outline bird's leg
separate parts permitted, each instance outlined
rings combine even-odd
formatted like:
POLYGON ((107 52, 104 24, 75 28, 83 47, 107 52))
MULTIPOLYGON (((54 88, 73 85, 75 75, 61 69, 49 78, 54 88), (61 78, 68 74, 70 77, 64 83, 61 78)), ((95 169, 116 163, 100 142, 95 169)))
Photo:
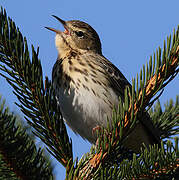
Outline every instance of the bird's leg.
MULTIPOLYGON (((101 139, 104 139, 104 135, 108 135, 108 131, 100 126, 97 126, 93 128, 92 131, 92 135, 96 135, 95 136, 100 133, 102 135, 99 135, 103 138, 101 139)), ((99 138, 97 138, 95 145, 98 146, 99 146, 99 138)))
POLYGON ((101 127, 99 126, 97 126, 93 128, 92 131, 92 135, 95 135, 96 131, 101 131, 101 127))
MULTIPOLYGON (((96 134, 101 131, 101 127, 99 126, 97 126, 93 128, 92 131, 92 135, 94 136, 98 135, 96 134)), ((97 137, 96 144, 94 145, 98 146, 99 142, 98 138, 97 137)))

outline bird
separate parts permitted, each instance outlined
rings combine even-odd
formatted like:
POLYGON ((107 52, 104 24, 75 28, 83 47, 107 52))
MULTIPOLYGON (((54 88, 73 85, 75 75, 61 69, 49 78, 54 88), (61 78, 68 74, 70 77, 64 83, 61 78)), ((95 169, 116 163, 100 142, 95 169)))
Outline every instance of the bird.
MULTIPOLYGON (((64 31, 58 30, 50 27, 46 27, 47 29, 56 33, 55 40, 55 44, 58 52, 58 56, 52 71, 52 84, 55 94, 57 100, 64 119, 67 124, 74 132, 91 143, 96 144, 97 136, 94 130, 97 127, 102 127, 107 128, 107 125, 112 123, 112 112, 114 107, 118 108, 119 100, 119 96, 124 103, 124 89, 127 87, 131 88, 132 87, 130 83, 116 66, 103 56, 101 43, 98 33, 88 24, 79 20, 72 20, 66 21, 54 15, 53 16, 64 26, 64 31)), ((151 144, 155 144, 160 142, 160 136, 157 129, 154 126, 148 113, 144 112, 146 117, 136 125, 132 132, 125 137, 124 143, 125 147, 135 152, 139 153, 143 142, 147 147, 151 144)))

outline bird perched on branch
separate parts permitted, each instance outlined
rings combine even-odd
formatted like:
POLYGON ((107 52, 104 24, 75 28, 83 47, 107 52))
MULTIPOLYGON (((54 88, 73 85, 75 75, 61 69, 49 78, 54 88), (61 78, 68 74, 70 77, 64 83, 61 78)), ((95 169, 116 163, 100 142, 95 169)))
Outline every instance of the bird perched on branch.
MULTIPOLYGON (((56 16, 54 16, 64 27, 64 32, 52 28, 46 27, 48 29, 56 33, 55 41, 58 52, 58 58, 53 68, 52 77, 52 81, 56 96, 58 100, 64 119, 74 132, 78 134, 85 139, 94 144, 97 139, 96 133, 93 132, 96 127, 107 127, 107 119, 112 120, 112 112, 113 108, 118 106, 119 96, 124 102, 124 90, 126 86, 132 87, 120 70, 102 55, 101 44, 99 37, 95 30, 91 26, 84 22, 76 20, 65 21, 56 16)), ((144 123, 138 123, 130 134, 126 137, 125 146, 138 153, 143 142, 146 146, 159 142, 159 137, 149 117, 146 117, 144 123)))

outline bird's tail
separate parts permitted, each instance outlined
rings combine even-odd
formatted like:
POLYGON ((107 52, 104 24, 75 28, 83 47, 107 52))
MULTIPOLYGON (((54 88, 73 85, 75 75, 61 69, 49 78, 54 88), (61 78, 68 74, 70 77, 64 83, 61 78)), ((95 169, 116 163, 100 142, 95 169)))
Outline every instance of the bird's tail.
POLYGON ((124 139, 124 146, 128 148, 129 149, 133 150, 134 152, 138 153, 140 152, 140 148, 145 144, 145 146, 149 147, 149 145, 156 144, 157 144, 160 146, 161 141, 160 140, 160 134, 159 130, 155 127, 154 126, 150 117, 148 113, 144 111, 140 119, 139 123, 137 123, 128 135, 124 139))

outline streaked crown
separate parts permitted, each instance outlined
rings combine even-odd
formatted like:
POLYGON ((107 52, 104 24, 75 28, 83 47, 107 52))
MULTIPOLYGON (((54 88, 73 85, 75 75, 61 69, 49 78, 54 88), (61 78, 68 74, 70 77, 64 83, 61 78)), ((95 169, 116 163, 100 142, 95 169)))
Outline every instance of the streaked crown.
POLYGON ((65 21, 61 19, 56 16, 53 16, 57 19, 62 23, 65 29, 64 33, 60 31, 52 28, 48 28, 47 26, 48 29, 53 31, 56 32, 56 46, 60 53, 64 53, 61 51, 68 51, 68 49, 73 49, 78 51, 80 50, 84 51, 83 50, 93 51, 96 53, 102 54, 101 49, 101 43, 98 35, 94 29, 88 24, 84 22, 77 20, 65 21))

